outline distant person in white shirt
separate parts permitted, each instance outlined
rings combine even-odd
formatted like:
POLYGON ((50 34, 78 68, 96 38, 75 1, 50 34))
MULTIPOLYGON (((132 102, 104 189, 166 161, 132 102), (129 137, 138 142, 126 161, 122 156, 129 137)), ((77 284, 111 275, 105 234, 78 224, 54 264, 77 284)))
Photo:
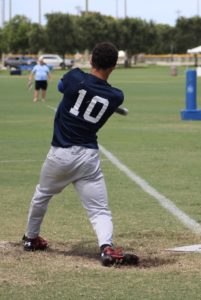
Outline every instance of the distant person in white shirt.
POLYGON ((51 79, 51 76, 49 67, 44 63, 43 59, 39 59, 37 65, 35 65, 30 74, 29 78, 29 82, 31 83, 34 75, 35 84, 34 97, 33 102, 37 102, 39 97, 39 90, 41 90, 42 98, 43 99, 41 99, 44 103, 46 99, 46 92, 48 85, 48 79, 51 79))

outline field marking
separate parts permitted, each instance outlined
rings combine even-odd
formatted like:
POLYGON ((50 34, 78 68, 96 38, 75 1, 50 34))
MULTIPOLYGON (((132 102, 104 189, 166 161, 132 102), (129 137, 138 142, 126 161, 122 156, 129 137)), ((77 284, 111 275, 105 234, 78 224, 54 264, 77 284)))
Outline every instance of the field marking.
POLYGON ((54 107, 49 105, 46 105, 46 107, 54 111, 55 113, 57 109, 57 108, 54 107))
MULTIPOLYGON (((99 144, 100 151, 117 167, 123 172, 143 190, 157 200, 162 207, 163 207, 178 219, 179 221, 193 232, 197 234, 201 234, 201 225, 191 218, 185 213, 176 206, 172 201, 161 194, 147 182, 142 178, 132 171, 125 165, 117 159, 114 155, 99 144)), ((57 109, 51 106, 47 105, 47 107, 55 111, 57 109)))
POLYGON ((197 234, 201 234, 201 225, 191 218, 185 213, 176 206, 172 201, 161 194, 142 178, 132 171, 112 154, 112 153, 105 149, 103 146, 99 145, 101 152, 117 167, 123 172, 143 190, 157 200, 158 200, 159 204, 163 207, 173 215, 179 220, 188 228, 193 232, 197 234))
POLYGON ((201 253, 201 244, 194 244, 196 245, 191 245, 178 247, 166 249, 167 251, 178 252, 196 252, 201 253))

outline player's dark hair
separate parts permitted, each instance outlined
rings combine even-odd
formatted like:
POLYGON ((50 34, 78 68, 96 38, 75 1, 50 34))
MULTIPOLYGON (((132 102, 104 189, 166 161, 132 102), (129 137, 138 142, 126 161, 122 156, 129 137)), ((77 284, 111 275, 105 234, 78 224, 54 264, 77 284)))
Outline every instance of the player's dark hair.
POLYGON ((116 47, 111 43, 107 42, 103 42, 98 44, 94 47, 94 48, 92 52, 92 57, 91 61, 92 63, 92 67, 94 67, 97 69, 106 69, 112 67, 113 67, 116 65, 118 57, 118 51, 116 47))

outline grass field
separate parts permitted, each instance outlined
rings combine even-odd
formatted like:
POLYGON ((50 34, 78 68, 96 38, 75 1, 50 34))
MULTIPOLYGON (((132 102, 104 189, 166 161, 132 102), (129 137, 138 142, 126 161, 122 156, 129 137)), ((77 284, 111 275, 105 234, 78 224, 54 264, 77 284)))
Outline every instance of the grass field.
MULTIPOLYGON (((110 205, 113 215, 115 244, 123 247, 128 251, 135 251, 140 257, 139 267, 106 268, 100 265, 98 248, 95 235, 89 223, 84 210, 75 191, 70 187, 51 200, 42 228, 41 235, 48 239, 51 249, 44 253, 23 253, 20 241, 25 229, 29 204, 39 177, 40 168, 49 148, 52 135, 54 112, 50 107, 56 107, 61 97, 56 88, 57 82, 62 75, 61 71, 53 71, 53 82, 49 84, 47 103, 32 103, 33 91, 27 91, 28 74, 16 77, 4 72, 0 72, 0 132, 1 136, 0 143, 1 154, 0 161, 0 182, 1 190, 0 215, 0 300, 70 299, 68 300, 89 299, 119 300, 136 299, 201 299, 201 253, 178 253, 166 251, 167 248, 201 243, 200 235, 194 233, 160 205, 156 199, 145 192, 113 164, 102 154, 102 168, 104 172, 108 189, 110 205)), ((129 116, 123 117, 115 114, 99 133, 99 143, 116 157, 126 166, 145 180, 160 193, 169 199, 181 210, 197 222, 201 223, 200 175, 201 171, 201 121, 180 121, 180 111, 185 107, 185 69, 180 67, 178 76, 171 77, 169 67, 146 67, 148 68, 118 69, 111 76, 110 83, 122 89, 125 94, 125 105, 129 110, 129 116)), ((199 79, 198 84, 198 106, 200 92, 199 79)))

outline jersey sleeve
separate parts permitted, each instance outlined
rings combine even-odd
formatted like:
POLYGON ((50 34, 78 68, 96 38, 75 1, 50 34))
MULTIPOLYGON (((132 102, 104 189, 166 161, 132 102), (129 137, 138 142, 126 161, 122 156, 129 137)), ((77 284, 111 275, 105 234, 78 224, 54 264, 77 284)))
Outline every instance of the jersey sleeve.
POLYGON ((64 79, 60 79, 58 82, 57 87, 59 92, 64 93, 63 80, 64 79))
POLYGON ((124 101, 124 94, 120 89, 119 92, 119 104, 120 102, 119 107, 124 101))
POLYGON ((119 89, 115 88, 113 88, 115 101, 114 100, 115 104, 115 107, 116 105, 115 109, 115 111, 117 107, 121 106, 124 101, 124 96, 123 92, 119 89))

